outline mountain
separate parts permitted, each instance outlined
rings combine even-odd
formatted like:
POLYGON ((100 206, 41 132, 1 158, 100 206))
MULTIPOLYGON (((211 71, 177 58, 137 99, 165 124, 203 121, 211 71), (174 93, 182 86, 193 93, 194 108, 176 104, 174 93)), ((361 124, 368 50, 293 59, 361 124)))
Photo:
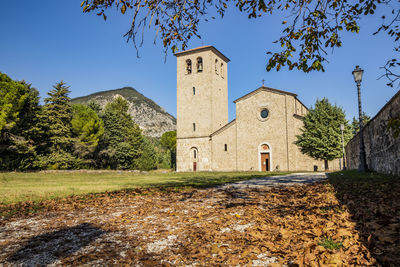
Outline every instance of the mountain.
POLYGON ((176 130, 176 119, 153 101, 140 93, 132 87, 126 87, 118 89, 110 90, 98 92, 87 96, 78 97, 71 100, 73 104, 87 104, 91 101, 98 103, 103 108, 116 97, 120 96, 127 100, 129 104, 129 112, 133 119, 140 127, 143 131, 144 135, 152 137, 160 137, 164 132, 176 130))

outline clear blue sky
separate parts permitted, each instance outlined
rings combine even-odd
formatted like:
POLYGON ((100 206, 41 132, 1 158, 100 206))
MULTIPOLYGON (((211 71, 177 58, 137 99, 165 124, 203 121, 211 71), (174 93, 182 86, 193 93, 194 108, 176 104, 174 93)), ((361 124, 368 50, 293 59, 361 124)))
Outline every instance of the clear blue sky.
MULTIPOLYGON (((1 0, 0 4, 0 71, 17 80, 26 80, 39 90, 42 99, 56 82, 63 80, 70 86, 72 98, 104 90, 119 88, 125 86, 131 86, 156 102, 176 117, 176 60, 170 51, 165 64, 163 49, 160 40, 153 46, 153 32, 147 32, 144 45, 140 50, 140 58, 136 58, 136 51, 131 43, 127 43, 122 36, 127 31, 130 21, 129 15, 122 16, 115 10, 108 11, 108 19, 105 23, 102 18, 92 14, 83 14, 80 7, 80 0, 56 1, 1 0)), ((358 115, 356 88, 351 73, 355 65, 359 65, 365 70, 362 86, 363 109, 369 116, 374 116, 385 103, 397 92, 398 88, 387 88, 385 79, 377 80, 381 73, 379 69, 389 58, 394 57, 393 44, 385 35, 371 36, 380 21, 379 15, 361 21, 361 32, 357 35, 345 34, 343 40, 344 46, 328 56, 330 62, 326 67, 326 72, 305 73, 285 70, 266 72, 267 51, 279 49, 272 41, 279 39, 281 27, 279 14, 254 20, 247 19, 246 15, 231 8, 224 18, 200 24, 201 40, 194 38, 191 42, 189 48, 205 45, 213 45, 231 59, 228 69, 229 109, 229 119, 235 118, 235 106, 233 100, 259 87, 263 78, 267 86, 296 93, 301 101, 309 107, 314 104, 317 98, 327 97, 332 102, 344 108, 348 119, 358 115)))

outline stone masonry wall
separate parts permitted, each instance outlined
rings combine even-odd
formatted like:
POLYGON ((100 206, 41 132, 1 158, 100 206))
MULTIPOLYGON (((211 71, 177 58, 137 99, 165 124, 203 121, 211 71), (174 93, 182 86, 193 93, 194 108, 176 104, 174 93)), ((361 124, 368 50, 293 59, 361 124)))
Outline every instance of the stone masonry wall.
MULTIPOLYGON (((364 139, 368 169, 382 173, 396 175, 400 175, 400 137, 396 138, 393 137, 393 133, 387 129, 387 124, 389 119, 400 116, 400 90, 392 98, 364 128, 364 139)), ((352 138, 346 147, 346 155, 347 167, 350 169, 357 169, 359 165, 359 136, 358 134, 352 138)))
POLYGON ((177 171, 193 171, 193 163, 196 162, 196 171, 211 171, 212 157, 212 150, 210 138, 211 134, 228 123, 228 105, 227 62, 211 48, 204 50, 196 50, 185 54, 177 55, 177 171), (197 58, 202 58, 203 67, 202 71, 198 71, 197 66, 197 58), (190 74, 187 70, 187 60, 191 60, 192 66, 192 70, 190 74), (194 148, 198 153, 198 158, 194 160, 193 155, 194 148))

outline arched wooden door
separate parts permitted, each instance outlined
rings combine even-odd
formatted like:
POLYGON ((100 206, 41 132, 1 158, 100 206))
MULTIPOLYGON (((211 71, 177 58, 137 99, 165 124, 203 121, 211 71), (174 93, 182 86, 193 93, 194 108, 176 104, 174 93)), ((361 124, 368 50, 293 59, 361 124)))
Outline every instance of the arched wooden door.
POLYGON ((266 143, 262 143, 259 147, 258 154, 259 152, 259 170, 264 172, 269 171, 271 171, 272 164, 271 161, 271 147, 266 143))
POLYGON ((270 153, 261 153, 261 165, 262 171, 270 171, 270 153))

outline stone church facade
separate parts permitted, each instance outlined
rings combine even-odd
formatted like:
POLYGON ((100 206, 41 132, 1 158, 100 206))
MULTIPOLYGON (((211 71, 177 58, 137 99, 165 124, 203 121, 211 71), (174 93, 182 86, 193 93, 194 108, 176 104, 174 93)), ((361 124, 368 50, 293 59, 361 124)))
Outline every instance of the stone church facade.
MULTIPOLYGON (((298 99, 296 94, 263 86, 235 100, 236 108, 236 119, 228 123, 228 65, 229 59, 211 45, 197 48, 176 53, 177 61, 177 171, 305 171, 324 170, 323 161, 315 160, 301 153, 299 149, 294 143, 303 123, 302 119, 309 109, 298 99)), ((329 162, 330 170, 339 169, 339 160, 329 162)))

